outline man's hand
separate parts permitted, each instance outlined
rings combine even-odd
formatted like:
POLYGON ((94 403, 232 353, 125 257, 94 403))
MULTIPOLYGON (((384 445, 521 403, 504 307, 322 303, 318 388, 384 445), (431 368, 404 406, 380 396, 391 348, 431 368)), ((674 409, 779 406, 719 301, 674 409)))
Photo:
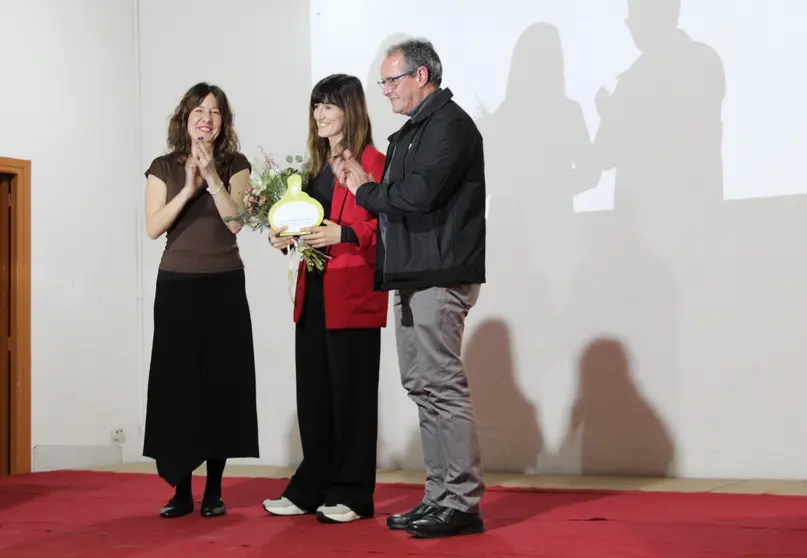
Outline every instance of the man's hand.
POLYGON ((345 150, 340 157, 336 158, 332 161, 332 165, 336 178, 352 192, 355 196, 356 192, 360 186, 366 183, 375 181, 373 177, 364 171, 361 165, 352 155, 350 151, 345 150))

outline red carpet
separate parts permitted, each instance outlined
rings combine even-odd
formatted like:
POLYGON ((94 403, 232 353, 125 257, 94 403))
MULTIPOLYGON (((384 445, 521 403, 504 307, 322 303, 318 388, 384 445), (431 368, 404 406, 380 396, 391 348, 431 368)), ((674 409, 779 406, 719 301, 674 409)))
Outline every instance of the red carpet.
MULTIPOLYGON (((203 519, 196 514, 176 520, 161 520, 155 514, 171 494, 169 489, 155 476, 75 472, 57 472, 0 479, 0 556, 6 558, 78 557, 93 558, 310 557, 401 557, 405 556, 601 558, 670 557, 692 558, 709 557, 807 557, 807 498, 759 495, 684 494, 637 492, 554 491, 490 489, 483 506, 488 528, 487 534, 432 541, 413 540, 403 533, 388 531, 383 525, 385 515, 413 507, 421 498, 421 487, 381 485, 377 493, 377 518, 346 525, 319 525, 313 517, 269 518, 259 506, 263 499, 277 494, 285 482, 271 479, 225 479, 225 499, 231 513, 225 518, 203 519)), ((195 492, 202 494, 204 478, 195 478, 195 492)))

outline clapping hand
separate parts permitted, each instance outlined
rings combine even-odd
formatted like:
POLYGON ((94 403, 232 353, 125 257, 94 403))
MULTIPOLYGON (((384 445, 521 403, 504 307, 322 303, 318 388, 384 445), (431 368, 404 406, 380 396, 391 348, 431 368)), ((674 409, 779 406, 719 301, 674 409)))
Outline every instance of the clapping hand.
POLYGON ((191 154, 198 167, 200 174, 210 187, 220 181, 215 166, 213 151, 211 145, 200 138, 193 141, 191 154))
POLYGON ((204 181, 199 172, 197 161, 192 157, 187 157, 185 163, 185 182, 184 189, 188 192, 189 197, 194 195, 201 187, 204 181))
POLYGON ((365 172, 360 163, 354 158, 349 150, 344 150, 341 155, 334 158, 331 162, 332 168, 338 181, 344 185, 355 195, 359 187, 364 184, 374 180, 372 176, 365 172))

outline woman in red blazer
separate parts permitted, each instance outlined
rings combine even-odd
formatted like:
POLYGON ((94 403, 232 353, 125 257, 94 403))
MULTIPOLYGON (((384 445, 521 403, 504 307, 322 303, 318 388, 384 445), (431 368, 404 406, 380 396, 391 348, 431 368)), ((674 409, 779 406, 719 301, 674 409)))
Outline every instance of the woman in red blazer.
MULTIPOLYGON (((297 409, 303 458, 281 497, 264 501, 263 507, 269 514, 287 516, 316 512, 319 521, 342 523, 373 516, 376 461, 378 390, 380 359, 380 331, 387 323, 388 293, 373 291, 377 218, 358 205, 349 190, 335 180, 330 161, 344 150, 360 153, 363 169, 381 180, 385 157, 372 146, 371 126, 361 83, 356 77, 339 74, 324 78, 313 89, 310 101, 308 146, 310 177, 306 192, 320 202, 329 218, 320 226, 310 229, 305 242, 329 255, 324 272, 310 271, 301 263, 297 284, 294 311, 296 327, 296 377, 297 409)), ((273 247, 286 251, 292 240, 278 236, 279 230, 269 232, 273 247)))

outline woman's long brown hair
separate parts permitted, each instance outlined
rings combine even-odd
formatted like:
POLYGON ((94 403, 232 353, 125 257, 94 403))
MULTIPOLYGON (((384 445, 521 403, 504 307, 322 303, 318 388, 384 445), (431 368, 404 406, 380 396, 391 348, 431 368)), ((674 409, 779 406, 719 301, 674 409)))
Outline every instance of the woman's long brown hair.
POLYGON ((216 99, 221 117, 221 127, 219 133, 214 142, 214 155, 217 169, 221 175, 223 165, 227 164, 235 153, 239 151, 240 145, 234 126, 234 115, 226 95, 222 89, 217 86, 202 82, 190 88, 185 94, 177 106, 169 122, 167 143, 172 154, 182 161, 191 153, 192 140, 187 130, 189 115, 202 104, 209 94, 213 94, 216 99))
POLYGON ((314 107, 319 104, 330 104, 342 109, 346 114, 340 147, 340 151, 347 149, 359 160, 365 148, 373 145, 371 125, 362 84, 358 78, 343 74, 333 74, 323 79, 316 84, 311 93, 309 112, 308 154, 309 158, 308 167, 312 177, 320 173, 329 162, 331 149, 328 139, 319 137, 317 130, 317 124, 314 118, 314 107))

